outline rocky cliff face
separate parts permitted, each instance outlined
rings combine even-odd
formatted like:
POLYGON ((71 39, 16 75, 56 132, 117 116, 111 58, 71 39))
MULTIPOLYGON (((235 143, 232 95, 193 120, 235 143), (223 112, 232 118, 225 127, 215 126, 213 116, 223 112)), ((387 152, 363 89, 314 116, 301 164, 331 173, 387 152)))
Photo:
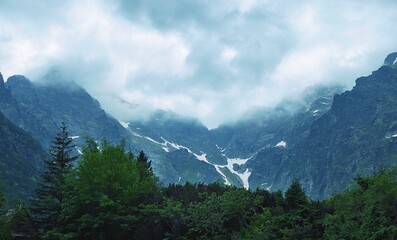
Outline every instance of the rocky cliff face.
POLYGON ((210 136, 210 132, 202 123, 195 119, 179 116, 172 112, 167 111, 157 110, 147 121, 141 122, 131 121, 128 125, 128 129, 135 144, 145 151, 152 160, 153 168, 164 184, 173 183, 197 182, 210 183, 217 181, 223 181, 222 176, 218 173, 215 164, 226 164, 226 158, 223 156, 210 136))
POLYGON ((249 177, 249 185, 251 189, 261 188, 272 190, 284 189, 284 185, 288 186, 293 177, 291 177, 290 159, 295 158, 297 146, 310 134, 310 130, 311 124, 317 120, 331 108, 332 101, 335 94, 344 91, 340 86, 332 86, 328 87, 322 86, 308 89, 302 98, 292 102, 286 101, 272 109, 267 110, 256 114, 250 119, 227 126, 223 126, 212 131, 215 138, 220 138, 226 130, 231 134, 228 141, 221 143, 225 149, 224 153, 230 157, 250 158, 246 163, 238 167, 238 172, 248 171, 251 173, 249 177))
POLYGON ((73 83, 53 84, 47 84, 33 83, 23 76, 11 76, 5 84, 6 91, 10 94, 5 104, 0 105, 0 109, 12 122, 26 131, 31 133, 33 137, 41 143, 44 148, 48 148, 57 132, 61 123, 65 122, 68 127, 70 135, 75 137, 76 144, 82 146, 85 137, 89 136, 99 141, 106 139, 117 144, 122 138, 126 138, 128 135, 118 121, 109 115, 101 108, 99 103, 93 98, 82 88, 73 83))
MULTIPOLYGON (((356 176, 373 173, 396 163, 397 157, 397 108, 397 74, 395 62, 397 54, 392 54, 387 57, 383 66, 369 76, 356 79, 356 86, 350 91, 335 95, 333 99, 331 108, 322 115, 313 119, 312 123, 306 125, 304 119, 297 117, 297 125, 292 122, 288 124, 292 130, 286 139, 286 146, 281 148, 265 148, 259 151, 246 165, 253 170, 250 181, 252 187, 263 187, 272 190, 280 189, 286 190, 292 179, 297 178, 302 184, 308 194, 314 198, 321 199, 331 195, 335 192, 345 190, 356 176), (298 125, 307 126, 306 131, 304 126, 300 131, 298 125), (290 139, 295 135, 295 140, 290 139), (287 144, 291 141, 295 144, 287 144)), ((311 109, 312 113, 318 110, 311 109)))
POLYGON ((27 200, 33 195, 36 184, 35 179, 39 170, 42 169, 44 159, 48 159, 48 155, 42 148, 38 142, 36 141, 27 133, 13 124, 0 112, 0 175, 1 189, 4 190, 8 199, 13 199, 18 198, 22 200, 27 200))
POLYGON ((335 96, 333 104, 329 112, 313 123, 307 140, 302 143, 297 153, 303 164, 302 181, 306 182, 308 192, 313 196, 320 198, 330 195, 334 191, 346 188, 351 179, 359 174, 367 174, 376 172, 383 168, 396 163, 397 155, 397 72, 394 65, 384 65, 369 76, 356 79, 356 86, 350 91, 335 96))

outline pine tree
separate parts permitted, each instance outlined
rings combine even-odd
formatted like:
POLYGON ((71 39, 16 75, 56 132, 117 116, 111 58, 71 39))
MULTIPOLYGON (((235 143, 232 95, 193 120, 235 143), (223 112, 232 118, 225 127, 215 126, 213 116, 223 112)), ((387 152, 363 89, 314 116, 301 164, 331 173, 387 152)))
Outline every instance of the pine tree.
POLYGON ((305 193, 300 184, 296 179, 294 179, 285 194, 285 196, 286 206, 288 210, 292 210, 301 208, 304 206, 308 206, 309 202, 308 198, 305 193))
POLYGON ((143 151, 140 151, 139 155, 137 158, 138 165, 140 168, 140 174, 143 180, 144 179, 150 177, 155 177, 155 176, 152 169, 151 162, 152 161, 149 161, 147 157, 143 151))
POLYGON ((151 172, 152 172, 151 161, 149 161, 147 157, 143 151, 140 151, 139 155, 137 159, 138 162, 143 164, 146 168, 147 169, 151 172))
POLYGON ((51 147, 50 146, 49 153, 52 159, 44 161, 45 169, 41 176, 41 180, 36 191, 36 198, 32 200, 32 214, 42 236, 47 235, 50 230, 58 229, 58 216, 61 210, 61 205, 63 202, 64 197, 62 193, 62 187, 65 182, 65 175, 71 170, 73 162, 79 157, 77 156, 72 156, 73 147, 72 140, 69 136, 66 125, 63 122, 60 127, 60 131, 55 138, 51 147))

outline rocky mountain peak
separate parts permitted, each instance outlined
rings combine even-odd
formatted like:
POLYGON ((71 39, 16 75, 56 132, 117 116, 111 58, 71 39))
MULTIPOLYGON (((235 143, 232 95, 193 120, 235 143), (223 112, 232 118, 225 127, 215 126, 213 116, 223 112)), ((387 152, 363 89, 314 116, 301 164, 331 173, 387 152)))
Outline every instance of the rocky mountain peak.
POLYGON ((4 80, 2 75, 0 72, 0 96, 6 95, 5 94, 6 90, 4 80))
POLYGON ((385 57, 384 64, 382 65, 387 66, 394 68, 397 68, 397 52, 392 52, 394 53, 390 53, 386 58, 385 57))
POLYGON ((10 91, 6 88, 5 84, 4 79, 1 73, 0 74, 0 103, 3 103, 10 99, 11 97, 10 91))
POLYGON ((32 85, 31 81, 24 76, 20 75, 14 75, 10 77, 7 80, 6 84, 5 84, 7 88, 12 88, 10 89, 17 87, 31 87, 32 85))
POLYGON ((2 75, 0 71, 0 87, 4 86, 4 80, 2 75))

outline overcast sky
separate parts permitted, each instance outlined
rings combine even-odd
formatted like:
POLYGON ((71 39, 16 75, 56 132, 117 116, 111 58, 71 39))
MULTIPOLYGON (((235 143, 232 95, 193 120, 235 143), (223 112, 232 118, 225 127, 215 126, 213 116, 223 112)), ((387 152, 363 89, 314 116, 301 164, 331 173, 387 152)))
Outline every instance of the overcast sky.
POLYGON ((272 106, 284 98, 297 95, 309 86, 321 83, 339 83, 352 88, 357 77, 367 75, 381 66, 387 54, 397 50, 397 1, 334 0, 330 1, 262 0, 223 1, 205 0, 112 0, 0 0, 0 70, 6 78, 15 74, 22 74, 34 81, 38 81, 50 70, 56 69, 66 79, 76 81, 99 100, 105 110, 121 120, 144 115, 156 108, 168 109, 184 115, 197 117, 211 129, 222 122, 235 119, 248 110, 263 106, 272 106))

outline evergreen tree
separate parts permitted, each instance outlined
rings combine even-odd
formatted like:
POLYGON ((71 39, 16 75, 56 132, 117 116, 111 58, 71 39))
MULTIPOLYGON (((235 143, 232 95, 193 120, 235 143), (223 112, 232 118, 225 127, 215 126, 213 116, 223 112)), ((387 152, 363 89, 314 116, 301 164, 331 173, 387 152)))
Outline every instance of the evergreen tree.
POLYGON ((62 191, 62 187, 65 182, 65 175, 70 172, 73 163, 79 156, 72 156, 73 147, 72 140, 69 136, 66 125, 63 122, 60 127, 60 131, 55 138, 51 147, 50 147, 49 152, 51 159, 44 161, 45 167, 44 171, 41 175, 41 180, 36 191, 36 198, 32 200, 32 206, 31 210, 33 218, 42 236, 50 236, 50 230, 58 229, 58 218, 64 198, 62 191))
POLYGON ((151 173, 153 172, 151 164, 151 160, 150 162, 147 157, 143 151, 140 151, 139 155, 137 159, 138 163, 142 164, 144 168, 145 168, 151 172, 151 173))
POLYGON ((299 182, 295 179, 294 179, 285 194, 285 202, 287 210, 292 210, 301 209, 304 207, 309 205, 309 201, 299 182))

